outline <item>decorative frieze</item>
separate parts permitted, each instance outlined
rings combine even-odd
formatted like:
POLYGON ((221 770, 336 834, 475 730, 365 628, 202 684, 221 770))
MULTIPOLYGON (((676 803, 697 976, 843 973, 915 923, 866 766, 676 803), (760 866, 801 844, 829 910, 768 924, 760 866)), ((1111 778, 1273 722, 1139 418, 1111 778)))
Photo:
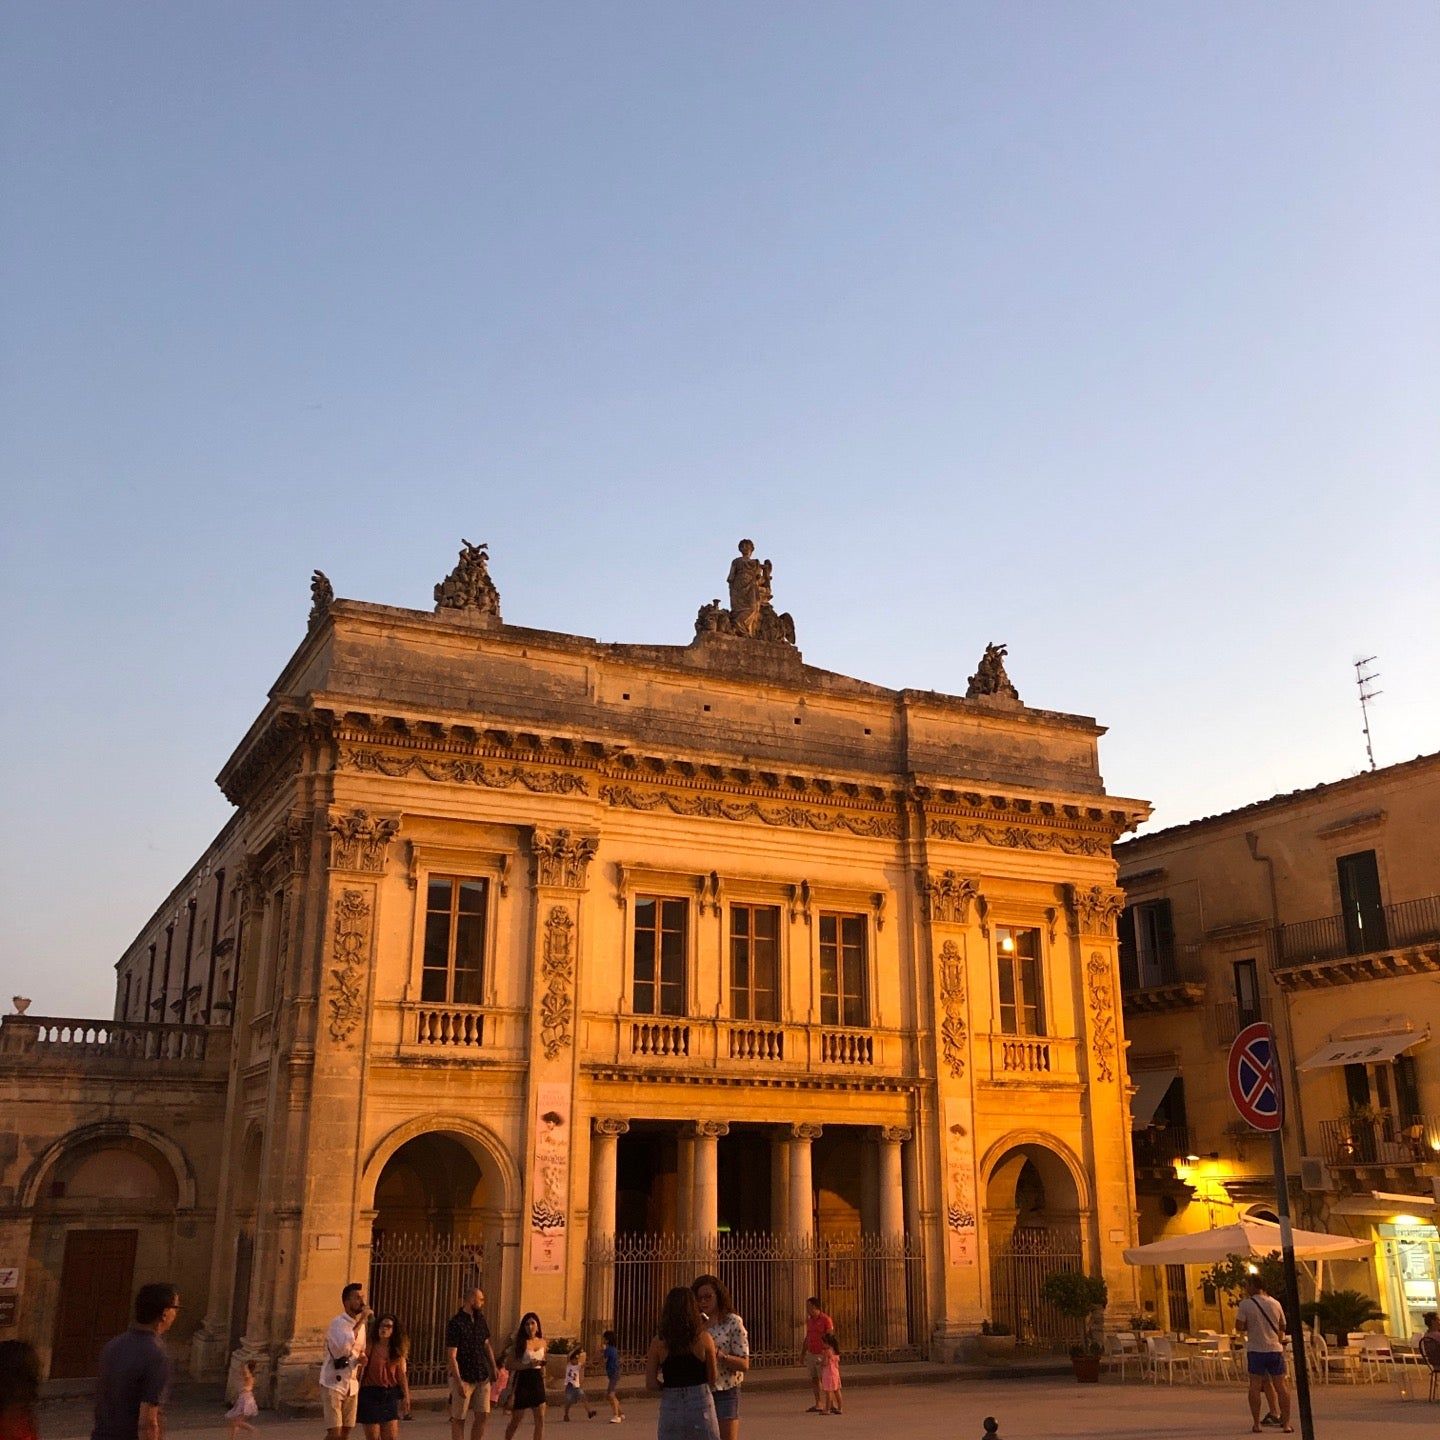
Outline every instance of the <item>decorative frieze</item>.
POLYGON ((365 962, 367 957, 372 910, 368 896, 360 889, 347 888, 342 890, 335 904, 331 946, 330 992, 327 1000, 330 1037, 337 1043, 347 1042, 364 1012, 365 962))
POLYGON ((546 1059, 553 1059, 570 1043, 573 1006, 574 963, 573 942, 574 920, 565 906, 555 905, 550 908, 545 925, 541 971, 545 986, 541 1001, 541 1038, 546 1059))
POLYGON ((981 843, 997 847, 1047 852, 1054 851, 1070 855, 1107 856, 1111 853, 1111 842, 1108 837, 1063 831, 1015 826, 1000 826, 951 820, 943 818, 931 818, 928 823, 928 834, 932 839, 954 841, 960 843, 981 843))
POLYGON ((1113 1080, 1116 1051, 1116 1033, 1114 1011, 1112 966, 1109 957, 1099 949, 1090 954, 1086 968, 1086 987, 1090 1016, 1091 1043, 1098 1080, 1106 1082, 1113 1080))
POLYGON ((491 789, 523 789, 531 793, 557 795, 588 794, 588 785, 583 776, 568 771, 538 770, 516 765, 490 765, 478 760, 463 759, 432 759, 412 754, 389 754, 377 749, 341 747, 337 756, 337 769, 376 774, 398 779, 416 775, 433 782, 473 785, 491 789))
POLYGON ((1074 914, 1079 934, 1112 938, 1116 935, 1116 923, 1125 906, 1127 893, 1122 889, 1095 884, 1087 887, 1073 885, 1067 886, 1067 900, 1074 914))
POLYGON ((399 821, 391 817, 372 816, 361 807, 346 814, 330 816, 328 823, 330 842, 330 868, 361 873, 383 873, 389 843, 399 830, 399 821))
POLYGON ((563 827, 552 831, 536 828, 532 834, 532 852, 534 860, 536 886, 581 889, 585 884, 587 868, 598 847, 598 837, 575 834, 563 827))
POLYGON ((980 892, 976 882, 952 869, 947 869, 937 873, 920 872, 918 883, 922 901, 927 919, 932 923, 968 924, 971 905, 979 898, 980 892))
POLYGON ((943 1057, 952 1077, 963 1077, 968 1033, 966 1014, 966 990, 964 960, 961 951, 953 940, 946 940, 942 946, 939 959, 940 977, 940 996, 943 1015, 940 1028, 943 1057))
POLYGON ((611 806, 647 812, 662 810, 682 817, 722 819, 733 822, 755 822, 776 827, 787 827, 823 832, 843 831, 866 838, 899 838, 899 821, 892 816, 854 815, 794 805, 775 806, 749 800, 731 801, 712 795, 664 791, 644 791, 630 785, 606 783, 600 787, 600 798, 611 806))

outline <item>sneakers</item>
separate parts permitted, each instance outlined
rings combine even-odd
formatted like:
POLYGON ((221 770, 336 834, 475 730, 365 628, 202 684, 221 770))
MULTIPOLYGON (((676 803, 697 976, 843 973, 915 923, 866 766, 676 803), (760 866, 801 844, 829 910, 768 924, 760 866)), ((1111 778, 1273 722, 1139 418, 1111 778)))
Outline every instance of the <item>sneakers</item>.
POLYGON ((612 1416, 608 1422, 612 1424, 618 1424, 622 1422, 625 1417, 622 1415, 617 1416, 612 1416))

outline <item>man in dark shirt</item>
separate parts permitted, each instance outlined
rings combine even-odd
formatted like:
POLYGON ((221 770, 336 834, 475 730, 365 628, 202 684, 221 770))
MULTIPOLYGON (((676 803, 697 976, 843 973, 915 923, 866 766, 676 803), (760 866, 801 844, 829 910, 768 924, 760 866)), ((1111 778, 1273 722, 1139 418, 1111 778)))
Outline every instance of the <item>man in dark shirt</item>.
POLYGON ((167 1396, 172 1366, 161 1339, 177 1317, 180 1301, 178 1289, 167 1282, 143 1285, 134 1301, 134 1323, 130 1329, 109 1341, 99 1356, 94 1425, 91 1440, 163 1440, 163 1409, 167 1396))
POLYGON ((483 1291, 477 1287, 466 1292, 459 1311, 447 1322, 445 1339, 450 1396, 450 1416, 452 1440, 465 1440, 465 1421, 467 1414, 473 1414, 471 1440, 482 1440, 490 1408, 490 1383, 499 1373, 492 1345, 489 1327, 483 1312, 485 1297, 483 1291))

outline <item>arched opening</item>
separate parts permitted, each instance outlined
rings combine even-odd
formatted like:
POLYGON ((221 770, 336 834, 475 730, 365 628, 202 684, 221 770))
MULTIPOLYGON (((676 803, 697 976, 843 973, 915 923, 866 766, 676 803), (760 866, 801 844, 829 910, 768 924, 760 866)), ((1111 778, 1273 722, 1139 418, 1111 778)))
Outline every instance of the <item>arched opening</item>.
POLYGON ((375 1181, 369 1282, 371 1303, 378 1314, 390 1310, 400 1317, 411 1337, 409 1368, 411 1385, 445 1384, 447 1371, 443 1345, 445 1323, 457 1308, 463 1293, 476 1285, 497 1296, 501 1282, 502 1226, 506 1186, 494 1155, 472 1135, 442 1129, 417 1134, 400 1144, 385 1161, 375 1181))
POLYGON ((107 1341, 127 1328, 137 1276, 166 1275, 170 1269, 181 1184, 171 1164, 159 1150, 139 1137, 119 1132, 82 1136, 62 1148, 38 1183, 29 1251, 30 1274, 36 1278, 30 1302, 37 1343, 51 1379, 94 1376, 99 1353, 107 1341))
POLYGON ((1081 1229, 1082 1201, 1073 1170, 1059 1151, 1039 1142, 1026 1141, 1007 1147, 990 1168, 985 1191, 986 1238, 990 1261, 992 1319, 1010 1326, 1023 1339, 1058 1340, 1078 1338, 1083 1324, 1062 1317, 1041 1298, 1045 1279, 1052 1271, 1085 1269, 1081 1229))

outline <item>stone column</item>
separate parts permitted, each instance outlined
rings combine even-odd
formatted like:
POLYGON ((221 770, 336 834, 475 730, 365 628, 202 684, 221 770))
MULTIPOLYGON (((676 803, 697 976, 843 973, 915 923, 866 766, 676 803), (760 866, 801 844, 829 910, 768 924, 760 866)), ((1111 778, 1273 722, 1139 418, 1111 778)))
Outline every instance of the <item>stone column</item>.
POLYGON ((707 1244, 712 1243, 718 1230, 718 1139, 729 1132, 728 1122, 702 1119, 695 1124, 693 1146, 693 1205, 690 1229, 707 1244))
POLYGON ((690 1233, 694 1228, 694 1199, 695 1139, 693 1129, 682 1125, 677 1138, 677 1172, 675 1214, 675 1228, 677 1232, 690 1233))
POLYGON ((879 1229, 885 1247, 882 1261, 884 1280, 886 1344, 889 1351, 894 1352, 908 1346, 910 1338, 906 1299, 905 1218, 902 1145, 911 1139, 911 1131, 905 1127, 882 1127, 878 1134, 879 1229))
POLYGON ((770 1165, 771 1197, 769 1226, 772 1236, 787 1233, 789 1212, 788 1201, 789 1140, 781 1134, 775 1133, 770 1138, 770 1165))
POLYGON ((817 1265, 811 1249, 814 1243, 812 1143, 822 1135, 822 1126, 798 1121, 789 1127, 789 1233, 795 1252, 792 1283, 792 1313, 797 1317, 794 1338, 797 1349, 803 1335, 806 1297, 821 1292, 818 1282, 817 1265))
MULTIPOLYGON (((591 1244, 599 1247, 601 1256, 613 1255, 616 1220, 618 1137, 629 1130, 628 1120, 597 1116, 592 1123, 588 1237, 591 1244)), ((590 1266, 589 1280, 592 1290, 589 1310, 600 1330, 611 1328, 614 1322, 614 1259, 599 1258, 590 1266)))

